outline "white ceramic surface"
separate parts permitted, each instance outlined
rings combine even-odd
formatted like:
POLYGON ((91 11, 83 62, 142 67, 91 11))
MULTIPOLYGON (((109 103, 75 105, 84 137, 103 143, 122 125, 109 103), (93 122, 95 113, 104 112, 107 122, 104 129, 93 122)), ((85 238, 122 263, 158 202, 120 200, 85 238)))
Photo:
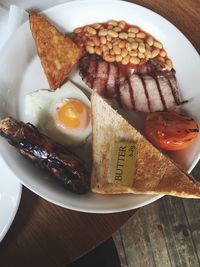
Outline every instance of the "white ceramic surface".
MULTIPOLYGON (((200 61, 199 56, 191 44, 178 29, 162 17, 151 11, 140 6, 120 1, 86 1, 76 1, 51 8, 44 13, 59 27, 66 32, 71 31, 76 27, 89 23, 106 21, 110 19, 125 20, 130 23, 138 25, 146 31, 150 33, 163 43, 169 55, 172 59, 177 73, 177 78, 180 86, 183 99, 192 99, 185 108, 197 121, 200 125, 200 108, 199 110, 200 94, 199 88, 200 80, 200 61)), ((1 100, 0 113, 1 117, 11 115, 19 119, 26 121, 28 120, 24 113, 24 97, 28 92, 42 88, 49 88, 38 58, 36 54, 35 46, 30 32, 28 23, 24 23, 8 43, 3 54, 0 59, 0 96, 1 100)), ((132 195, 104 196, 91 193, 82 196, 69 193, 53 180, 48 178, 46 174, 37 169, 29 162, 19 155, 6 141, 1 138, 0 143, 1 149, 3 156, 11 170, 18 176, 21 182, 33 191, 50 201, 64 207, 81 211, 103 213, 123 211, 143 206, 156 200, 162 196, 132 195)), ((197 162, 199 158, 200 137, 199 136, 194 145, 184 151, 170 155, 185 169, 190 172, 197 162)), ((72 76, 72 80, 81 85, 84 86, 77 74, 72 76)))
MULTIPOLYGON (((13 174, 9 168, 5 163, 1 156, 0 157, 0 167, 1 171, 0 180, 0 242, 1 242, 8 230, 14 218, 17 211, 20 200, 22 186, 19 181, 13 174)), ((0 37, 1 35, 0 42, 0 48, 2 47, 8 35, 7 31, 7 23, 8 9, 1 5, 0 6, 0 37)))
POLYGON ((14 218, 17 211, 21 196, 21 191, 22 187, 17 178, 16 178, 0 156, 0 167, 1 171, 0 178, 0 242, 4 237, 10 227, 11 224, 14 218))

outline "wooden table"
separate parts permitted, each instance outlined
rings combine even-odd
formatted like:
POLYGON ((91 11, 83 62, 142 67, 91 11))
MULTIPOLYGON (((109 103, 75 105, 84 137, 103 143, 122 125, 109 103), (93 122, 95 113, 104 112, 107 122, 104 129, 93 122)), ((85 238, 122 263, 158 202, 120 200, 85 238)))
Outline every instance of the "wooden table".
POLYGON ((72 261, 89 250, 93 248, 98 244, 106 239, 124 223, 125 223, 135 211, 112 214, 91 214, 72 211, 57 206, 41 198, 24 187, 23 190, 20 206, 16 217, 8 233, 0 246, 0 266, 5 267, 17 266, 40 267, 58 267, 63 266, 68 262, 72 261))
MULTIPOLYGON (((46 266, 50 267, 63 266, 88 251, 107 238, 133 215, 135 211, 113 214, 90 214, 71 211, 54 205, 34 194, 27 189, 23 188, 23 192, 20 206, 16 217, 8 233, 3 241, 0 245, 0 266, 4 267, 17 266, 38 266, 46 266)), ((200 0, 177 0, 171 1, 159 0, 136 0, 131 2, 140 4, 153 10, 166 18, 179 28, 200 52, 200 30, 200 21, 199 17, 200 11, 200 0)))

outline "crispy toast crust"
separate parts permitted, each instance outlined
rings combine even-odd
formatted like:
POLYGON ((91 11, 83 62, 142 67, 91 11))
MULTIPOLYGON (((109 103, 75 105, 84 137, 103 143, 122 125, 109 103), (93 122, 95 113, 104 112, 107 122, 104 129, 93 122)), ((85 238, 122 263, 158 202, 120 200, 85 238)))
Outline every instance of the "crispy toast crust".
POLYGON ((32 11, 29 14, 30 29, 31 29, 33 37, 35 41, 37 52, 39 56, 50 87, 51 89, 55 89, 61 86, 66 79, 73 67, 79 60, 82 54, 81 49, 78 48, 76 44, 62 33, 55 27, 45 18, 36 12, 32 11))
POLYGON ((180 169, 172 160, 163 154, 148 141, 133 127, 114 110, 99 96, 94 92, 91 97, 92 111, 93 141, 93 165, 91 183, 92 191, 103 194, 135 193, 136 194, 163 194, 189 198, 200 198, 200 184, 187 174, 180 169), (108 174, 110 159, 110 153, 112 144, 117 141, 126 141, 133 142, 137 145, 136 168, 135 174, 133 180, 132 186, 128 187, 114 184, 108 182, 108 174))

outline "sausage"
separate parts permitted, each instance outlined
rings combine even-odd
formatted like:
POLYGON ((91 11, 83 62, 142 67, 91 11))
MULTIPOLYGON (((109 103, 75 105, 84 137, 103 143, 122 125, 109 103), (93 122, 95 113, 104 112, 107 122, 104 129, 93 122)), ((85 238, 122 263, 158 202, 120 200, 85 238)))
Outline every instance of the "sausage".
POLYGON ((84 164, 76 155, 71 152, 66 148, 56 143, 48 137, 40 132, 36 127, 29 123, 25 123, 17 120, 11 117, 9 117, 0 121, 0 135, 7 139, 10 144, 18 149, 21 154, 33 162, 39 167, 48 171, 52 176, 56 177, 59 182, 66 188, 75 193, 79 193, 80 194, 88 192, 90 187, 89 177, 89 173, 84 164))

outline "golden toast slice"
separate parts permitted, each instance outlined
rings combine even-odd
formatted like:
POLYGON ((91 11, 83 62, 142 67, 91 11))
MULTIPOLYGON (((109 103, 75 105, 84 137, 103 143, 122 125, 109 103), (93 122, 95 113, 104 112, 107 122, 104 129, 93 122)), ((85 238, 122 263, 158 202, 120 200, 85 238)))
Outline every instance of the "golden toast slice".
POLYGON ((50 87, 51 89, 55 89, 61 86, 71 71, 73 67, 79 60, 82 52, 74 42, 56 29, 48 20, 36 12, 32 11, 29 14, 29 19, 31 31, 36 44, 37 52, 39 56, 50 87))
POLYGON ((92 111, 93 145, 93 163, 91 181, 91 188, 93 192, 104 194, 132 193, 137 194, 162 194, 188 198, 200 198, 200 184, 187 174, 182 171, 174 162, 158 150, 154 146, 123 118, 104 101, 97 93, 93 93, 91 97, 92 111), (131 160, 127 157, 132 157, 131 160), (124 165, 128 162, 127 166, 124 165))

